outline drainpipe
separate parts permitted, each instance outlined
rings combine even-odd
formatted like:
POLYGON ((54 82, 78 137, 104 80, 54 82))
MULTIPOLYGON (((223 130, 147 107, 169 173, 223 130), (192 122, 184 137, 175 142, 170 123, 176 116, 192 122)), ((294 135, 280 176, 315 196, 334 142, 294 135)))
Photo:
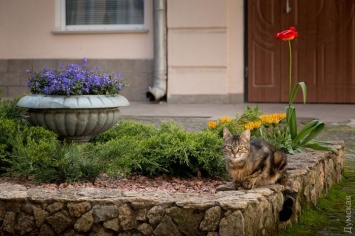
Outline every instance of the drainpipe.
POLYGON ((166 0, 154 0, 154 11, 153 15, 154 31, 154 72, 153 76, 154 76, 153 86, 148 88, 150 89, 146 93, 146 98, 150 101, 156 101, 160 99, 166 95, 167 85, 167 75, 166 42, 166 0))

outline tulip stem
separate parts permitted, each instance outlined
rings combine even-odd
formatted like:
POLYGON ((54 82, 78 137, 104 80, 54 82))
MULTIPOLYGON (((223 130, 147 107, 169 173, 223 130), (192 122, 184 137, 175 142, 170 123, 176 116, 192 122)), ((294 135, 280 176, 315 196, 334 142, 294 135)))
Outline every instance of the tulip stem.
POLYGON ((291 40, 287 40, 289 45, 289 106, 291 106, 290 101, 291 103, 291 99, 292 77, 292 55, 291 44, 291 40))

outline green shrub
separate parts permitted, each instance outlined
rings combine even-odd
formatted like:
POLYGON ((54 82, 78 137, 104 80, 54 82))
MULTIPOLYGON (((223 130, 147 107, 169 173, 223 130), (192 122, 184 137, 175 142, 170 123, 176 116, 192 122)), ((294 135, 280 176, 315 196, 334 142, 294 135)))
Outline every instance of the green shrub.
POLYGON ((7 161, 10 156, 12 152, 13 146, 10 142, 15 136, 17 132, 18 134, 18 125, 14 120, 4 119, 0 119, 0 173, 3 173, 7 170, 5 170, 9 165, 7 161))
POLYGON ((153 129, 150 125, 142 129, 143 124, 131 121, 129 122, 121 122, 118 131, 121 135, 115 135, 111 129, 110 136, 115 138, 105 143, 97 144, 96 151, 91 152, 101 157, 107 168, 109 174, 127 174, 135 172, 150 176, 159 175, 163 173, 174 176, 195 176, 201 173, 205 176, 214 176, 223 174, 225 170, 221 149, 221 138, 216 134, 210 131, 206 131, 198 133, 191 133, 187 132, 180 126, 173 122, 168 122, 162 123, 158 129, 153 129), (132 130, 138 131, 143 129, 142 136, 132 135, 132 130), (120 132, 123 130, 127 132, 120 132))
POLYGON ((69 145, 63 144, 57 140, 56 135, 50 131, 46 130, 41 127, 31 127, 24 130, 21 135, 16 136, 13 143, 13 151, 11 157, 8 161, 10 165, 7 169, 8 174, 29 178, 37 182, 65 182, 88 181, 94 181, 99 174, 103 172, 103 167, 100 163, 99 157, 90 156, 85 149, 85 145, 80 146, 76 145, 69 145))
MULTIPOLYGON (((19 98, 11 99, 4 99, 0 98, 0 120, 5 119, 17 119, 18 123, 20 121, 25 121, 24 117, 25 115, 26 108, 20 107, 19 107, 16 105, 18 101, 21 97, 17 97, 19 98)), ((0 94, 1 96, 1 91, 0 94)))
POLYGON ((12 153, 6 160, 9 165, 7 168, 7 172, 14 176, 19 176, 30 177, 34 176, 40 172, 45 170, 49 166, 51 166, 54 161, 53 156, 57 151, 57 147, 59 144, 54 133, 45 129, 41 127, 26 127, 22 130, 18 130, 11 140, 9 141, 12 147, 12 153))
POLYGON ((101 134, 94 138, 92 142, 96 143, 99 142, 106 142, 113 139, 120 139, 123 137, 135 137, 138 139, 145 138, 149 136, 154 135, 157 131, 154 125, 142 123, 134 121, 126 120, 121 120, 119 123, 109 130, 101 134))
POLYGON ((201 175, 206 177, 221 176, 225 175, 225 166, 221 150, 221 137, 215 132, 207 130, 197 133, 190 133, 174 122, 166 122, 157 127, 153 125, 132 121, 122 120, 114 127, 98 136, 90 143, 82 145, 67 145, 59 141, 54 133, 41 127, 34 127, 24 121, 20 115, 24 110, 16 106, 17 100, 0 100, 0 172, 8 176, 23 177, 39 182, 61 182, 94 181, 101 172, 113 175, 126 175, 138 173, 150 176, 165 174, 172 176, 179 176, 188 177, 201 175))
POLYGON ((136 137, 123 136, 120 138, 112 139, 106 142, 98 143, 92 145, 89 154, 93 158, 99 157, 100 161, 100 165, 104 167, 103 168, 107 174, 112 175, 129 175, 135 170, 140 168, 139 160, 142 158, 134 154, 138 153, 137 148, 139 142, 136 137))
POLYGON ((89 181, 94 182, 98 176, 104 169, 100 159, 100 158, 88 155, 88 153, 85 149, 85 145, 60 145, 54 157, 54 162, 47 166, 45 170, 41 172, 36 174, 36 180, 43 182, 66 182, 89 181))

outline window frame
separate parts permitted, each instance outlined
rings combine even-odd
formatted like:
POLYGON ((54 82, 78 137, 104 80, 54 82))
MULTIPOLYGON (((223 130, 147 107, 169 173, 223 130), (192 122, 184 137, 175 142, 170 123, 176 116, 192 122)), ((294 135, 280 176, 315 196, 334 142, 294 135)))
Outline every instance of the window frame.
POLYGON ((144 20, 143 24, 128 24, 106 25, 66 25, 66 15, 65 0, 56 0, 55 6, 56 24, 56 29, 53 33, 61 34, 62 33, 110 33, 115 32, 120 33, 141 32, 143 33, 148 31, 146 26, 147 18, 147 2, 148 1, 144 0, 144 20))

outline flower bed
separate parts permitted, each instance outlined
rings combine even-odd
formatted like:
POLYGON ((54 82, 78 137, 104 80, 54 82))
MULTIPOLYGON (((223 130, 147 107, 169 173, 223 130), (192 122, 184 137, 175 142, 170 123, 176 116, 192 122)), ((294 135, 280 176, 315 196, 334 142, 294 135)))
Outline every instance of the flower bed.
POLYGON ((288 172, 293 188, 297 193, 293 204, 289 205, 284 201, 282 185, 267 186, 250 190, 243 190, 201 195, 197 194, 175 193, 164 191, 152 191, 140 192, 121 189, 85 188, 66 188, 58 190, 53 190, 42 188, 32 188, 27 190, 23 185, 0 185, 0 232, 9 235, 22 235, 26 234, 47 235, 77 234, 114 235, 118 233, 149 235, 164 235, 168 233, 172 235, 249 235, 274 235, 280 230, 299 219, 301 210, 317 204, 317 199, 327 193, 331 185, 341 180, 344 160, 343 143, 338 143, 333 146, 337 151, 331 152, 310 151, 306 153, 296 154, 289 158, 288 172), (281 221, 283 209, 293 209, 293 214, 289 220, 281 221))

